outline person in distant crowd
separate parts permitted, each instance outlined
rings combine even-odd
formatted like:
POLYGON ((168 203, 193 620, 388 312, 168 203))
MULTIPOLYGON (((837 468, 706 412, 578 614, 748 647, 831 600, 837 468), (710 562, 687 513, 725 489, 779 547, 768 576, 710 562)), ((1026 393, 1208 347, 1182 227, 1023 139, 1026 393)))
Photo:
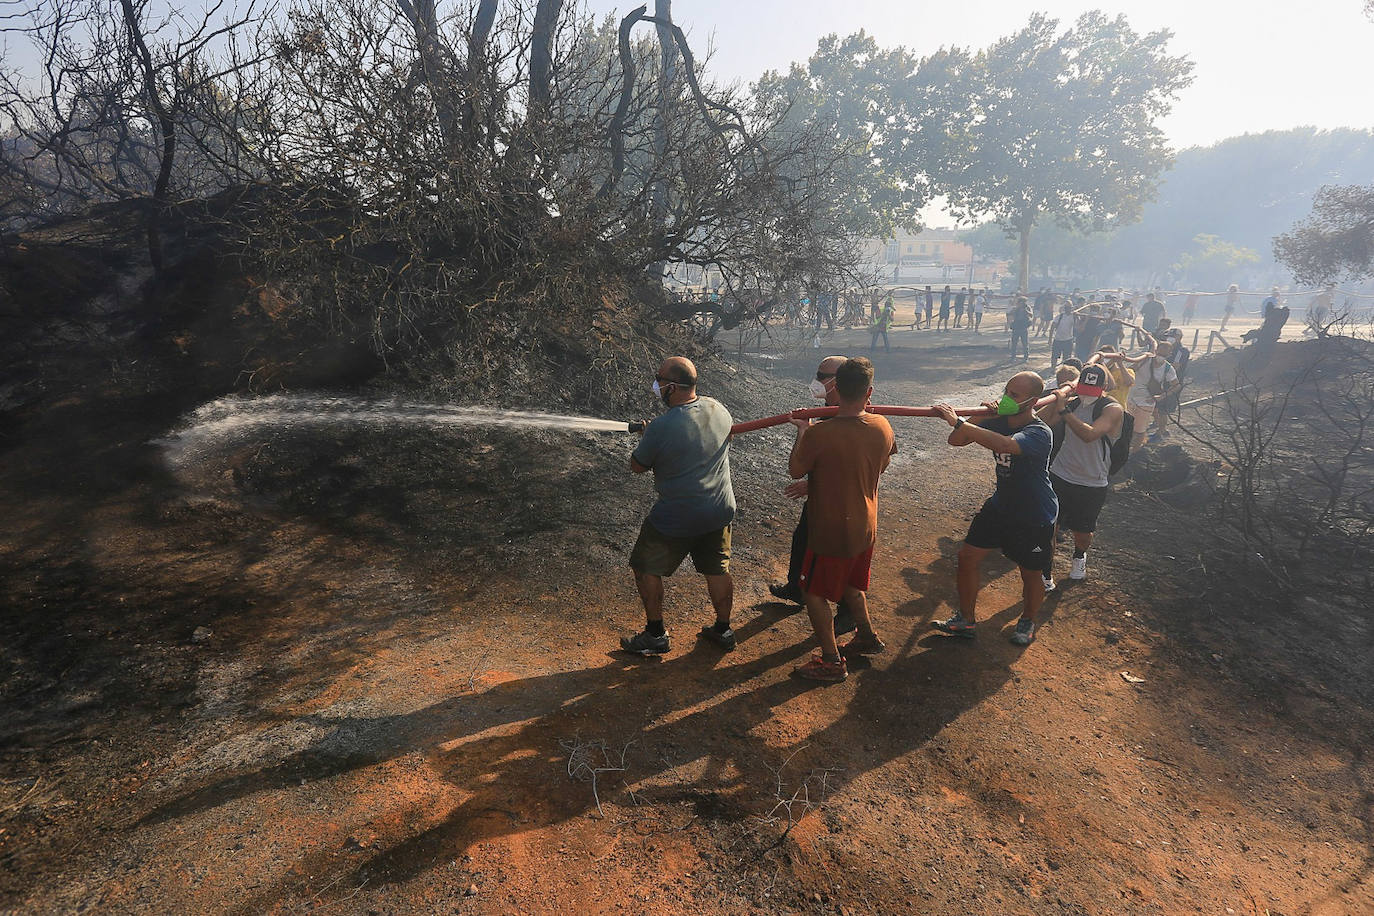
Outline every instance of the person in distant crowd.
POLYGON ((1120 345, 1125 330, 1121 316, 1122 312, 1120 304, 1112 301, 1104 311, 1102 324, 1098 337, 1098 348, 1106 346, 1116 347, 1120 345))
POLYGON ((1122 364, 1135 368, 1135 380, 1128 396, 1128 408, 1134 419, 1134 434, 1131 450, 1135 451, 1143 445, 1152 425, 1160 423, 1159 405, 1179 384, 1177 372, 1169 359, 1173 346, 1167 341, 1157 341, 1152 351, 1135 357, 1123 357, 1122 364))
POLYGON ((1182 312, 1182 324, 1186 326, 1191 324, 1195 317, 1197 305, 1199 297, 1197 293, 1190 293, 1185 300, 1182 312))
POLYGON ((1147 293, 1145 301, 1140 308, 1141 324, 1145 332, 1155 335, 1159 323, 1166 313, 1165 305, 1157 299, 1155 292, 1147 293))
POLYGON ((690 360, 679 356, 667 358, 658 369, 651 389, 668 410, 647 424, 629 462, 634 474, 652 470, 658 498, 641 528, 629 560, 646 616, 645 630, 620 640, 622 650, 647 656, 666 653, 671 645, 662 617, 663 577, 672 576, 689 553, 697 571, 705 577, 707 591, 715 612, 715 622, 703 628, 700 636, 729 651, 737 641, 730 625, 734 587, 730 571, 731 527, 736 507, 730 478, 729 455, 732 420, 726 408, 713 398, 697 396, 697 370, 690 360))
POLYGON ((885 352, 890 352, 890 343, 888 337, 888 331, 895 317, 895 309, 892 296, 889 294, 876 320, 870 329, 871 333, 870 351, 875 350, 878 337, 882 336, 885 352))
POLYGON ((953 327, 958 328, 962 326, 968 292, 967 287, 963 287, 955 296, 954 305, 954 322, 953 327))
POLYGON ((1334 305, 1335 283, 1327 283, 1321 292, 1310 301, 1306 314, 1306 331, 1313 336, 1326 336, 1328 328, 1332 321, 1331 317, 1333 313, 1334 305))
POLYGON ((1011 332, 1010 355, 1012 359, 1016 358, 1017 347, 1019 342, 1023 351, 1023 359, 1029 359, 1029 351, 1028 332, 1032 317, 1030 309, 1024 296, 1017 295, 1012 308, 1008 314, 1008 325, 1011 332))
POLYGON ((974 298, 973 303, 972 320, 975 333, 981 333, 981 325, 988 302, 988 291, 985 289, 978 292, 974 298))
POLYGON ((877 482, 896 450, 894 434, 886 418, 865 411, 872 393, 873 365, 865 358, 849 359, 836 370, 835 386, 840 405, 836 416, 821 424, 796 419, 797 435, 788 463, 790 477, 808 480, 808 544, 800 578, 807 611, 819 643, 819 652, 794 672, 801 677, 821 681, 838 681, 847 678, 846 656, 881 653, 886 647, 874 630, 866 603, 872 556, 877 536, 877 482), (843 600, 859 631, 843 648, 837 645, 829 603, 843 600))
POLYGON ((926 285, 924 293, 925 329, 929 330, 933 328, 934 300, 933 292, 931 285, 926 285))
MULTIPOLYGON (((1071 531, 1075 540, 1069 579, 1080 580, 1086 577, 1087 554, 1092 542, 1098 519, 1109 490, 1110 448, 1121 433, 1125 411, 1108 393, 1111 378, 1106 368, 1098 364, 1088 364, 1079 374, 1072 398, 1063 387, 1055 390, 1056 401, 1041 411, 1042 420, 1048 412, 1055 421, 1050 428, 1063 424, 1062 441, 1050 465, 1050 478, 1059 506, 1057 527, 1071 531)), ((1049 561, 1044 570, 1045 589, 1054 590, 1052 539, 1049 561)))
POLYGON ((940 307, 938 321, 938 327, 947 331, 950 317, 951 303, 952 294, 950 285, 946 285, 941 294, 940 307))
POLYGON ((1096 304, 1090 304, 1078 316, 1075 329, 1075 355, 1080 361, 1084 361, 1096 350, 1103 323, 1100 306, 1096 304))
POLYGON ((1228 323, 1234 315, 1237 308, 1239 296, 1238 285, 1233 283, 1228 288, 1226 301, 1224 306, 1222 319, 1220 325, 1220 331, 1224 331, 1228 323))
POLYGON ((1051 344, 1051 363, 1056 365, 1072 355, 1074 346, 1076 319, 1071 303, 1067 301, 1061 305, 1059 313, 1052 322, 1050 334, 1051 344))
POLYGON ((952 427, 948 443, 959 448, 975 442, 993 452, 996 475, 996 489, 974 518, 958 554, 957 573, 958 611, 950 618, 932 624, 938 631, 970 639, 976 634, 976 606, 980 585, 981 564, 990 551, 997 549, 1019 566, 1022 582, 1022 613, 1011 638, 1014 644, 1028 646, 1035 637, 1036 617, 1045 596, 1042 574, 1046 555, 1051 550, 1058 505, 1048 472, 1052 440, 1050 428, 1036 416, 1036 403, 1045 390, 1043 380, 1033 372, 1019 372, 1008 381, 1000 401, 985 404, 996 411, 996 416, 974 422, 966 421, 947 405, 935 405, 934 411, 952 427))
POLYGON ((1050 326, 1055 316, 1054 312, 1057 295, 1046 287, 1037 298, 1035 312, 1036 324, 1033 336, 1037 338, 1048 335, 1050 326))
MULTIPOLYGON (((809 481, 804 477, 791 483, 783 492, 790 498, 808 500, 803 503, 799 519, 792 536, 787 581, 768 585, 770 593, 780 600, 804 605, 805 599, 801 587, 801 575, 809 538, 809 518, 808 511, 809 481)), ((836 378, 839 367, 847 361, 847 357, 841 355, 827 356, 820 362, 810 386, 810 394, 826 406, 839 406, 839 396, 836 386, 836 378)), ((838 602, 833 627, 836 635, 841 636, 855 630, 856 624, 842 597, 838 602)))
POLYGON ((1263 300, 1261 312, 1262 316, 1262 321, 1268 318, 1272 310, 1278 307, 1280 303, 1280 290, 1278 286, 1272 287, 1270 295, 1263 300))

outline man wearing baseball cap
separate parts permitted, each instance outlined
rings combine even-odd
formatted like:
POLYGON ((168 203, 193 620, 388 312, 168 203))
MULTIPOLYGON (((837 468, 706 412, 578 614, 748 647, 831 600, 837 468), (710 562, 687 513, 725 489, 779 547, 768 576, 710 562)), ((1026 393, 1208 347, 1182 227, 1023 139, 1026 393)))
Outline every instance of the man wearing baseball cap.
MULTIPOLYGON (((1121 433, 1125 410, 1109 393, 1112 382, 1105 366, 1090 363, 1082 369, 1072 397, 1062 388, 1055 391, 1057 415, 1065 424, 1063 443, 1050 466, 1050 479, 1059 503, 1058 526, 1072 532, 1074 541, 1070 580, 1083 580, 1086 575, 1087 555, 1108 490, 1111 445, 1121 433)), ((1052 573, 1046 568, 1046 585, 1052 587, 1052 573)))

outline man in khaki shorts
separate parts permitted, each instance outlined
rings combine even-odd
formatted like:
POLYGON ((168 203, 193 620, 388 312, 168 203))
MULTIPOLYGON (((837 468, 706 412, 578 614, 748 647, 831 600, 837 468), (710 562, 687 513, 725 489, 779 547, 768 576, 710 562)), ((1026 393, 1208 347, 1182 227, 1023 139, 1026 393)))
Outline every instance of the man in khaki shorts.
POLYGON ((732 418, 720 402, 696 394, 697 373, 690 360, 674 356, 662 362, 651 388, 668 410, 647 425, 629 463, 634 474, 653 470, 658 499, 643 524, 629 560, 646 614, 646 629, 631 637, 621 637, 622 650, 647 656, 667 653, 670 643, 662 618, 663 578, 674 573, 688 553, 704 578, 717 620, 703 629, 700 636, 730 651, 737 644, 730 623, 734 583, 729 570, 731 523, 736 509, 728 466, 732 418))

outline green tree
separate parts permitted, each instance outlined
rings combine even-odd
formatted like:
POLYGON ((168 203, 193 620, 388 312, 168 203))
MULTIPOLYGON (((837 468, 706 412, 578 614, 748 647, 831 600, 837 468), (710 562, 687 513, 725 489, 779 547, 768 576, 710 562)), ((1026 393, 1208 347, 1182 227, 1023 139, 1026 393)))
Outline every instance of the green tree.
POLYGON ((826 138, 846 180, 837 190, 842 199, 836 202, 851 213, 853 223, 873 236, 888 236, 896 226, 919 227, 919 210, 931 199, 928 183, 910 168, 908 151, 912 145, 913 118, 893 116, 892 87, 904 84, 918 68, 918 62, 903 48, 881 49, 872 37, 862 31, 842 38, 832 34, 823 38, 805 66, 794 63, 787 73, 767 71, 754 86, 754 102, 761 116, 776 118, 794 131, 826 138))
POLYGON ((956 126, 966 139, 962 155, 943 160, 937 182, 958 218, 990 217, 1019 240, 1018 277, 1023 290, 1028 279, 1031 232, 1044 219, 1079 231, 1098 231, 1136 220, 1171 158, 1157 122, 1169 112, 1175 95, 1191 81, 1192 62, 1167 54, 1168 31, 1138 35, 1121 16, 1110 18, 1097 11, 1083 14, 1071 28, 1059 35, 1057 21, 1036 13, 1023 30, 999 41, 976 57, 965 84, 973 111, 967 124, 956 126))
POLYGON ((1374 186, 1333 186, 1322 188, 1316 197, 1311 215, 1274 241, 1275 257, 1291 269, 1298 282, 1319 283, 1345 278, 1356 280, 1374 276, 1374 186))
POLYGON ((1195 287, 1206 289, 1221 289, 1233 279, 1236 270, 1248 264, 1259 263, 1260 255, 1252 249, 1225 241, 1216 235, 1203 233, 1195 236, 1191 249, 1183 254, 1173 268, 1177 273, 1191 281, 1195 287))

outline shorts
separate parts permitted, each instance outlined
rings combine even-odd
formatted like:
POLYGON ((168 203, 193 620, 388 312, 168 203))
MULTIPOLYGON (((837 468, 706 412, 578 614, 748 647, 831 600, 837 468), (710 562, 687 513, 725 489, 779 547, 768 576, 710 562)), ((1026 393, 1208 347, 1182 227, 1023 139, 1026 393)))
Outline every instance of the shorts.
POLYGON ((965 538, 965 543, 973 547, 983 549, 1000 549, 1003 555, 1021 567, 1039 570, 1044 568, 1045 560, 1052 548, 1054 523, 1041 525, 1020 524, 1008 521, 1000 511, 985 504, 974 518, 965 538))
POLYGON ((670 537, 661 533, 646 520, 643 524, 629 558, 629 565, 638 573, 664 577, 673 575, 685 557, 690 554, 696 571, 704 575, 728 575, 731 544, 731 529, 729 525, 713 531, 690 537, 670 537))
POLYGON ((1051 473, 1051 482, 1059 502, 1058 524, 1060 528, 1079 533, 1090 533, 1095 531, 1098 516, 1105 503, 1110 486, 1098 487, 1079 485, 1068 482, 1051 473))
POLYGON ((1142 433, 1155 421, 1156 405, 1152 403, 1146 405, 1130 402, 1128 409, 1134 421, 1134 428, 1137 435, 1142 433))
POLYGON ((851 587, 865 593, 869 586, 873 547, 871 546, 863 553, 853 557, 836 557, 816 554, 808 547, 803 561, 799 584, 803 592, 816 595, 830 601, 840 601, 846 589, 851 587))

